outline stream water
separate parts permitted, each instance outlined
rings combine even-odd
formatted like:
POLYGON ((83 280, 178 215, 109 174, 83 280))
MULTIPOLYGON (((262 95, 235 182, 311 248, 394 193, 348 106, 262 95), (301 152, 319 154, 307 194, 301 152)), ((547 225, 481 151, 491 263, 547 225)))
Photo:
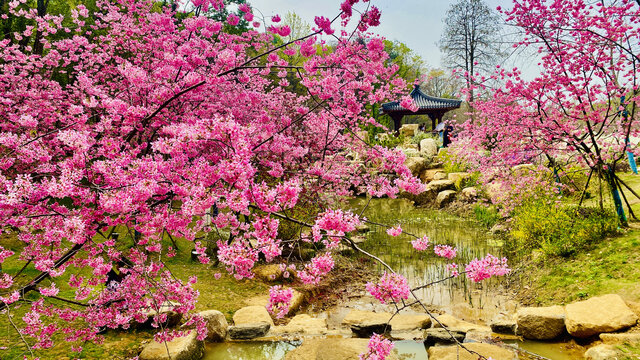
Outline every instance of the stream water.
MULTIPOLYGON (((457 247, 458 254, 454 261, 462 266, 474 258, 480 258, 489 253, 501 257, 502 240, 491 234, 472 220, 464 219, 439 211, 415 208, 411 202, 404 199, 374 199, 369 202, 365 199, 360 198, 351 200, 345 207, 359 214, 365 206, 364 215, 372 222, 391 225, 401 224, 404 234, 397 237, 388 236, 384 227, 372 225, 362 248, 376 255, 408 279, 412 287, 430 283, 448 276, 446 265, 449 261, 435 256, 432 251, 418 252, 413 249, 410 242, 413 238, 405 233, 410 233, 419 236, 428 235, 434 244, 445 244, 457 247)), ((509 289, 504 279, 491 279, 480 284, 475 284, 461 277, 432 285, 418 291, 417 296, 427 305, 441 309, 463 320, 484 324, 499 312, 513 310, 516 304, 505 295, 509 289)), ((285 354, 301 342, 231 342, 208 345, 205 360, 223 360, 284 359, 285 354)), ((510 345, 523 351, 519 359, 544 359, 561 360, 582 358, 583 350, 570 344, 511 340, 510 345)), ((312 308, 308 311, 316 316, 326 318, 329 327, 337 326, 351 309, 390 311, 369 296, 354 298, 335 308, 316 314, 312 308)), ((395 341, 395 350, 402 359, 427 360, 426 350, 421 342, 409 341, 395 341)))

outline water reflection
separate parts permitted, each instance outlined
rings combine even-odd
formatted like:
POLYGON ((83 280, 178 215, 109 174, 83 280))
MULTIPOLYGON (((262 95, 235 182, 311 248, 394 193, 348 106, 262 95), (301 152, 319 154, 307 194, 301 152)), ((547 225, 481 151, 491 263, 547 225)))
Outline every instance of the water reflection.
POLYGON ((280 360, 285 358, 285 354, 301 344, 298 342, 287 342, 283 341, 273 342, 260 342, 247 341, 243 342, 230 342, 207 344, 205 354, 203 360, 248 360, 261 359, 280 360))
MULTIPOLYGON (((372 199, 363 214, 372 222, 392 225, 400 224, 403 231, 419 236, 428 235, 433 243, 451 245, 458 248, 458 255, 454 260, 461 268, 472 259, 483 257, 489 253, 500 257, 502 253, 501 247, 502 242, 473 221, 439 211, 414 207, 412 203, 405 199, 372 199)), ((430 249, 421 253, 413 249, 411 242, 414 238, 404 234, 397 237, 390 237, 383 226, 372 225, 363 248, 377 255, 400 273, 407 277, 412 287, 433 282, 450 275, 445 266, 452 261, 437 257, 430 249)), ((506 299, 496 299, 495 293, 502 279, 492 279, 479 284, 472 283, 462 276, 456 279, 450 280, 419 290, 416 294, 426 303, 451 309, 453 304, 468 302, 475 308, 500 308, 500 304, 496 304, 496 300, 502 301, 506 299)), ((346 207, 359 214, 367 203, 367 199, 360 198, 349 201, 346 207)))

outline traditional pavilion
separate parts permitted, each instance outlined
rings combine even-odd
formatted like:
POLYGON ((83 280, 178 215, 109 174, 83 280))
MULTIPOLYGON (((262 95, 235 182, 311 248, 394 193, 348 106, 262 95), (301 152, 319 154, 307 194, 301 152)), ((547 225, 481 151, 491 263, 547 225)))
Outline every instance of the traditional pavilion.
POLYGON ((449 111, 459 108, 462 102, 461 100, 440 98, 427 95, 420 90, 419 85, 416 84, 409 95, 418 107, 418 111, 414 112, 401 106, 399 101, 395 101, 382 104, 381 113, 388 114, 394 122, 394 130, 399 130, 402 120, 405 115, 428 115, 432 122, 432 130, 436 128, 436 125, 440 123, 444 114, 449 111))

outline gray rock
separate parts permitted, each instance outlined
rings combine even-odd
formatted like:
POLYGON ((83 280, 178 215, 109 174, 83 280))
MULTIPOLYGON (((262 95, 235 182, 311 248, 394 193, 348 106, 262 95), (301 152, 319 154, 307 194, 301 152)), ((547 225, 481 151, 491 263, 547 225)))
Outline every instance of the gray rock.
POLYGON ((585 359, 590 360, 615 360, 621 358, 621 354, 615 346, 605 344, 601 344, 590 348, 586 351, 584 355, 585 359))
POLYGON ((637 323, 638 317, 628 306, 619 295, 609 294, 573 303, 566 306, 566 323, 567 331, 573 336, 583 338, 588 337, 602 333, 613 332, 631 327, 637 323))
POLYGON ((415 134, 419 127, 419 124, 405 124, 400 127, 399 131, 400 135, 407 137, 411 137, 415 136, 415 134))
POLYGON ((351 331, 359 338, 367 338, 371 337, 374 333, 379 334, 383 334, 391 331, 392 327, 391 325, 386 323, 382 324, 374 323, 367 324, 355 324, 350 326, 351 331))
POLYGON ((439 172, 435 174, 433 178, 435 180, 447 180, 448 178, 447 174, 442 172, 439 172))
POLYGON ((466 334, 465 332, 453 330, 448 331, 442 328, 432 328, 424 331, 424 343, 425 347, 429 347, 438 344, 455 344, 457 339, 458 342, 463 342, 465 338, 466 334))
POLYGON ((512 335, 516 333, 517 322, 511 317, 505 314, 498 314, 489 322, 489 326, 493 332, 501 334, 508 334, 512 335))
POLYGON ((463 350, 456 346, 440 346, 430 347, 428 350, 428 360, 476 360, 480 357, 476 354, 480 354, 484 358, 490 358, 496 360, 515 360, 517 357, 513 350, 495 345, 483 343, 470 343, 465 345, 466 348, 476 353, 472 353, 463 350))
POLYGON ((420 151, 424 156, 433 157, 437 156, 438 152, 438 147, 437 142, 433 139, 423 139, 420 143, 420 151))
POLYGON ((440 192, 436 198, 436 205, 438 208, 442 208, 450 203, 454 200, 456 195, 456 191, 452 190, 446 190, 441 192, 440 192))
POLYGON ((476 188, 474 187, 467 187, 462 190, 460 194, 460 199, 466 202, 471 202, 476 200, 478 196, 478 192, 476 188))
POLYGON ((179 324, 182 319, 182 314, 175 311, 174 312, 174 308, 180 304, 168 301, 163 302, 157 310, 153 309, 149 309, 143 313, 146 319, 143 323, 134 322, 131 324, 133 328, 139 329, 146 328, 153 328, 153 322, 154 316, 159 314, 161 315, 165 314, 167 316, 163 326, 169 328, 174 327, 179 324))
POLYGON ((416 156, 408 156, 405 160, 405 164, 410 171, 411 171, 414 176, 419 176, 426 169, 429 164, 430 160, 424 157, 416 156))
POLYGON ((519 309, 516 317, 518 334, 528 339, 543 340, 548 340, 556 338, 563 334, 565 330, 565 312, 563 307, 559 306, 553 306, 549 307, 527 307, 519 309))
POLYGON ((203 317, 207 324, 208 333, 206 339, 209 342, 220 342, 224 341, 227 335, 228 329, 228 324, 224 315, 220 311, 214 310, 209 310, 198 313, 203 317))
POLYGON ((204 354, 204 346, 203 342, 197 340, 197 334, 195 331, 191 331, 187 336, 176 338, 166 343, 160 343, 153 341, 145 346, 139 356, 139 360, 198 360, 202 358, 204 354))
POLYGON ((241 308, 234 313, 233 318, 234 325, 253 324, 261 322, 269 324, 271 326, 273 325, 273 321, 271 317, 264 306, 255 305, 241 308))
POLYGON ((451 190, 455 189, 454 182, 450 180, 435 180, 426 185, 426 191, 433 191, 437 193, 439 193, 445 190, 451 190))
POLYGON ((258 322, 260 323, 246 324, 232 326, 228 328, 229 335, 231 339, 246 340, 264 336, 267 334, 270 328, 270 324, 262 322, 258 322))

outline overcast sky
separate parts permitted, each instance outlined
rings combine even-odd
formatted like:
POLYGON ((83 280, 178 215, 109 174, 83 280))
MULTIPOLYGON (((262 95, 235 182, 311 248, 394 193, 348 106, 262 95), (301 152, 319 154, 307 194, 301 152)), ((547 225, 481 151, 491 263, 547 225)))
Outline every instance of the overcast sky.
MULTIPOLYGON (((404 43, 424 58, 430 67, 442 67, 440 51, 436 43, 440 38, 444 24, 443 19, 449 6, 456 0, 372 0, 373 4, 379 7, 382 13, 381 25, 373 30, 390 40, 398 40, 404 43)), ((295 12, 307 22, 313 24, 314 15, 323 15, 332 19, 338 13, 341 0, 249 0, 252 6, 258 9, 266 16, 277 14, 283 15, 290 11, 295 12)), ((512 0, 484 0, 493 10, 498 6, 509 8, 512 0)))

